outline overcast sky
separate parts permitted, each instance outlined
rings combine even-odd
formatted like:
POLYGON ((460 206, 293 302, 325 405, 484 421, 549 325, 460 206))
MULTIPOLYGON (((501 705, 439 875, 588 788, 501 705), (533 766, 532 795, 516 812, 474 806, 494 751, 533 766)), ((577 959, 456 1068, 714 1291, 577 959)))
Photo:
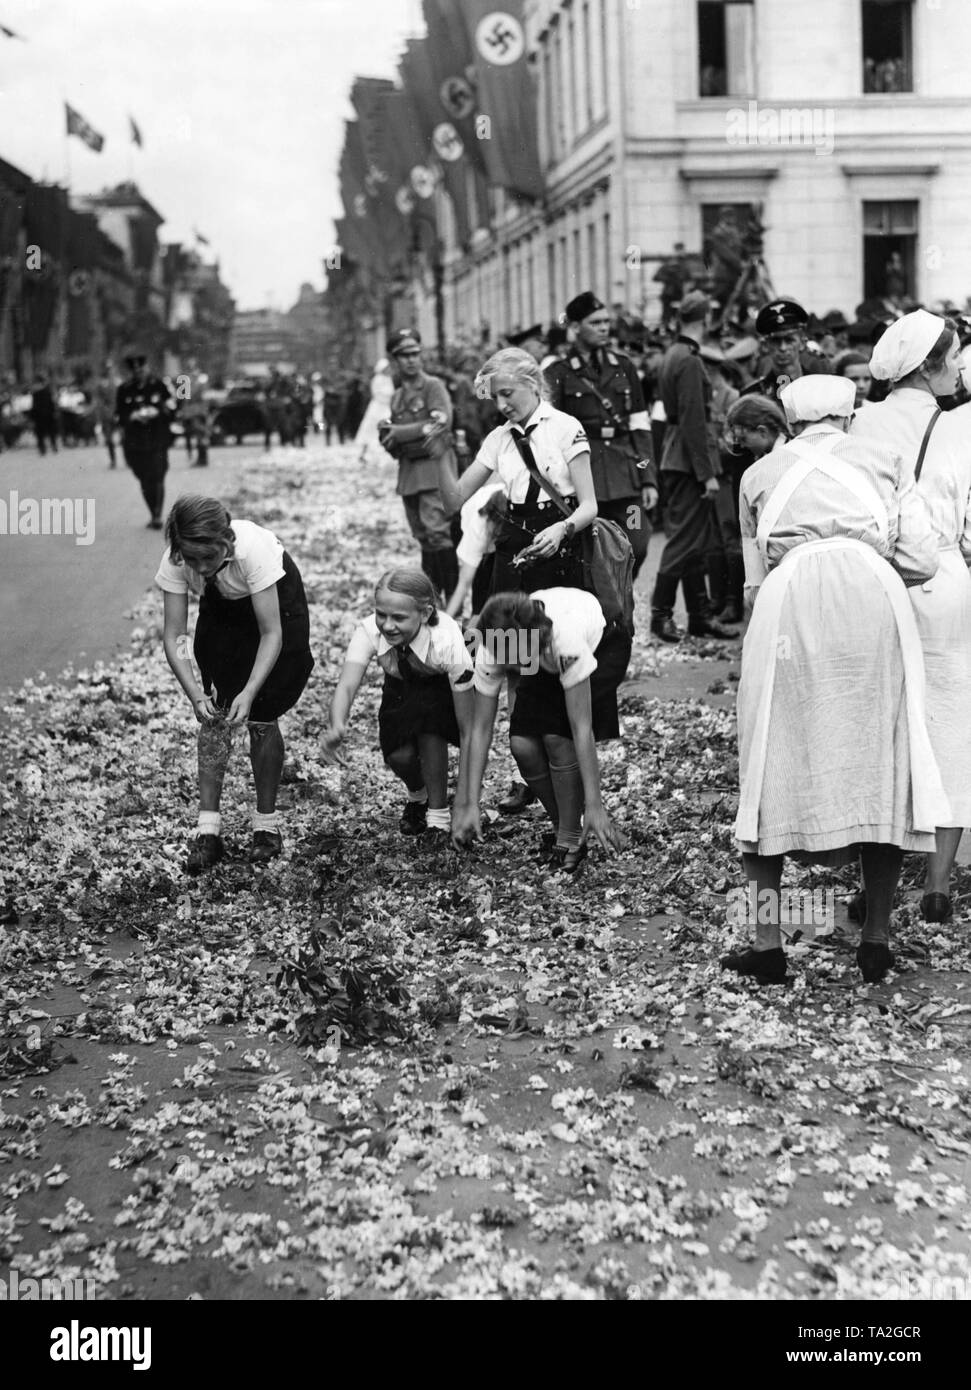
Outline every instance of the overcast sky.
POLYGON ((26 43, 0 38, 0 156, 35 178, 64 182, 69 162, 71 190, 90 193, 132 177, 165 220, 162 240, 189 241, 195 227, 208 239, 240 307, 290 306, 303 280, 323 286, 322 258, 333 243, 333 219, 341 213, 336 171, 353 75, 392 76, 405 37, 422 31, 420 0, 0 0, 0 23, 24 37, 26 43), (64 101, 72 104, 107 141, 101 155, 64 136, 64 101), (129 112, 140 126, 145 148, 129 143, 129 112))

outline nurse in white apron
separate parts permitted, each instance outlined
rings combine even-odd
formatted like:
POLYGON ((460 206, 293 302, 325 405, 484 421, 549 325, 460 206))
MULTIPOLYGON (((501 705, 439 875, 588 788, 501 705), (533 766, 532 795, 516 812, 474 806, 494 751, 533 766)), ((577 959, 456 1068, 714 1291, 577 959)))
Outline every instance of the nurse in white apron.
POLYGON ((785 981, 787 968, 780 935, 780 883, 784 857, 836 866, 861 857, 868 910, 856 959, 866 982, 880 981, 894 962, 889 947, 890 913, 904 850, 928 851, 948 808, 925 726, 923 654, 905 585, 923 583, 938 570, 937 546, 926 510, 900 458, 887 448, 849 439, 846 432, 853 410, 854 386, 847 378, 816 375, 792 383, 779 394, 795 437, 755 462, 742 477, 740 503, 747 595, 755 604, 744 646, 738 705, 741 798, 735 828, 749 887, 756 942, 721 959, 722 966, 767 984, 785 981))
POLYGON ((892 382, 890 396, 855 416, 850 436, 896 450, 915 475, 918 491, 928 510, 939 549, 939 570, 932 583, 909 592, 924 655, 928 731, 950 804, 951 819, 937 827, 935 851, 928 856, 921 910, 925 920, 943 922, 951 916, 950 877, 964 827, 971 826, 971 739, 967 736, 971 704, 971 539, 971 403, 942 414, 936 397, 950 395, 958 388, 962 363, 955 322, 918 309, 891 325, 877 343, 869 366, 874 377, 892 382))

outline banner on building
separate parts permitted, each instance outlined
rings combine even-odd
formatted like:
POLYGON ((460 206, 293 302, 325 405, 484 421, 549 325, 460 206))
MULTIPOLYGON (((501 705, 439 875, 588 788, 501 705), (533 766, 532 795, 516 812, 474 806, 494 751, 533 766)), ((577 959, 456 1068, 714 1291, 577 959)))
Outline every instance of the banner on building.
POLYGON ((428 152, 437 164, 454 212, 457 238, 460 245, 467 246, 471 236, 467 173, 470 163, 463 138, 442 107, 436 86, 429 45, 425 40, 410 40, 401 61, 400 71, 405 94, 410 98, 419 121, 428 152))
POLYGON ((523 0, 454 0, 463 19, 474 70, 477 110, 475 122, 477 139, 491 182, 523 197, 535 200, 542 198, 545 189, 539 158, 536 92, 528 61, 523 0))

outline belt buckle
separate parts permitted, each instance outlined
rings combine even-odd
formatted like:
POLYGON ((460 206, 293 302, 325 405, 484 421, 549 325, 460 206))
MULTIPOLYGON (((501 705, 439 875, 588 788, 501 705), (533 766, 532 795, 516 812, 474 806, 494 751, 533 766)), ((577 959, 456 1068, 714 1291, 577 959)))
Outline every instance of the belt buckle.
POLYGON ((601 429, 601 438, 605 440, 609 440, 613 438, 615 434, 615 428, 612 426, 603 426, 601 429))

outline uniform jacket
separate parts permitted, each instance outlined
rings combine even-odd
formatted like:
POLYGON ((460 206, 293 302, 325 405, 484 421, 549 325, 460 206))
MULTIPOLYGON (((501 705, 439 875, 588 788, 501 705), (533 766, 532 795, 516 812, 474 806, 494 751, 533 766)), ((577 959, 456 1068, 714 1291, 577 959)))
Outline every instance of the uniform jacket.
POLYGON ((130 379, 118 388, 116 399, 116 413, 123 430, 123 443, 126 448, 147 451, 167 448, 170 441, 170 425, 175 413, 175 403, 162 379, 149 376, 143 384, 130 379), (153 406, 159 413, 148 422, 132 419, 134 412, 146 406, 153 406))
POLYGON ((592 475, 597 501, 608 501, 620 498, 640 498, 642 487, 657 486, 650 431, 641 382, 629 357, 612 349, 603 349, 601 364, 597 369, 588 357, 574 350, 569 357, 553 363, 546 371, 553 406, 579 420, 590 442, 592 475), (610 401, 611 411, 601 402, 600 395, 610 401), (647 464, 643 469, 637 466, 639 461, 647 464))
MULTIPOLYGON (((445 385, 439 378, 424 373, 416 385, 404 384, 395 390, 389 415, 393 425, 400 426, 419 425, 430 420, 432 411, 442 412, 449 426, 452 420, 452 407, 445 385)), ((436 460, 427 453, 420 441, 420 432, 416 431, 416 439, 406 444, 398 444, 393 451, 399 465, 397 492, 403 497, 438 489, 438 466, 436 460)))
POLYGON ((692 474, 701 485, 709 478, 720 476, 721 468, 716 433, 711 416, 712 387, 696 342, 680 335, 666 352, 660 372, 660 395, 667 422, 660 471, 692 474))

